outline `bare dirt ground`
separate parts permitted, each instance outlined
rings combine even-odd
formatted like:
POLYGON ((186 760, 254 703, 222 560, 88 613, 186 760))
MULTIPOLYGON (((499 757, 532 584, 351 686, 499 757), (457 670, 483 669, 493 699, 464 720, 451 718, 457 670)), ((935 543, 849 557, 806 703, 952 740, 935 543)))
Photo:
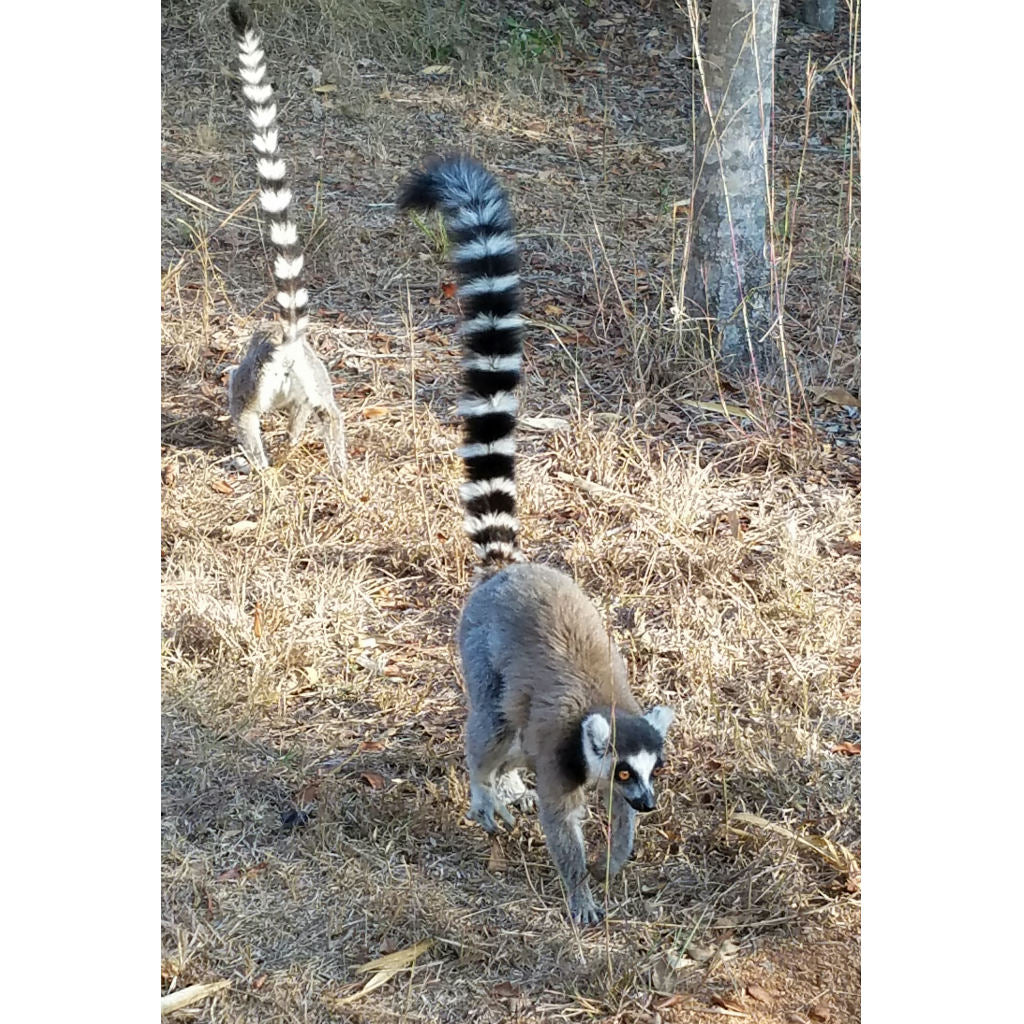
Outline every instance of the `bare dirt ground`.
POLYGON ((856 120, 849 116, 859 45, 842 10, 834 35, 810 33, 784 4, 777 52, 775 214, 792 389, 777 396, 722 390, 705 360, 680 350, 674 313, 692 162, 692 36, 685 12, 666 4, 386 2, 258 3, 313 294, 312 340, 331 369, 347 429, 351 470, 341 483, 326 476, 323 448, 312 432, 295 452, 285 451, 283 422, 263 428, 277 468, 260 478, 236 473, 223 374, 272 311, 270 280, 227 15, 221 3, 163 4, 163 804, 162 994, 225 978, 231 986, 177 1014, 193 1021, 714 1021, 726 1016, 758 1021, 859 1021, 860 673, 859 247, 856 120), (468 803, 460 737, 464 707, 451 636, 472 566, 457 507, 455 306, 435 222, 400 219, 392 203, 401 178, 431 152, 472 151, 506 184, 521 228, 528 334, 520 469, 524 542, 530 557, 569 570, 603 610, 631 666, 639 699, 671 703, 678 715, 657 810, 640 823, 636 857, 610 887, 606 927, 574 933, 534 815, 494 842, 462 819, 468 803), (360 965, 425 942, 417 955, 359 973, 360 965))

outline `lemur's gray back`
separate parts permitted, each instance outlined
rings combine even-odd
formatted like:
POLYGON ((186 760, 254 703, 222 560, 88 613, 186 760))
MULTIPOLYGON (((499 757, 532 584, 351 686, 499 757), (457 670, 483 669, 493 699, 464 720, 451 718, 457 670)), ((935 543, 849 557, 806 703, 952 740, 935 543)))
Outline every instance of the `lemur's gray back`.
POLYGON ((571 723, 577 725, 588 709, 613 706, 636 714, 640 710, 628 687, 626 664, 616 646, 611 643, 597 610, 571 579, 558 570, 538 564, 513 565, 476 586, 467 601, 460 620, 459 637, 464 658, 484 662, 506 682, 501 705, 509 721, 518 729, 525 729, 528 718, 561 730, 571 723))

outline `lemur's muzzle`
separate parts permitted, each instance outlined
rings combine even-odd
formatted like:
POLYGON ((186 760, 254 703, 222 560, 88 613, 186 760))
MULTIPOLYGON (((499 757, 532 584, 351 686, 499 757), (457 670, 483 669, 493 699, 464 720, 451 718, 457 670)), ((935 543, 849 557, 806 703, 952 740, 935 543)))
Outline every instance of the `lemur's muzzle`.
POLYGON ((648 789, 643 792, 638 796, 634 797, 627 797, 627 801, 633 809, 639 812, 649 812, 655 809, 656 804, 654 792, 648 789))

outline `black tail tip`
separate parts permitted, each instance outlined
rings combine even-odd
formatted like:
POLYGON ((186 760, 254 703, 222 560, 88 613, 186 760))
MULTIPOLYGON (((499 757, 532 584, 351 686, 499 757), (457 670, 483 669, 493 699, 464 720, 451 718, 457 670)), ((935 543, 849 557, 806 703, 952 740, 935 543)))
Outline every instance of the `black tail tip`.
POLYGON ((399 195, 398 204, 400 209, 432 210, 441 204, 445 190, 445 176, 451 174, 452 170, 460 166, 478 166, 474 160, 467 155, 458 153, 430 157, 425 163, 423 169, 415 172, 405 181, 399 195))
POLYGON ((410 177, 402 186, 398 198, 398 205, 401 210, 429 210, 434 208, 437 204, 438 199, 435 184, 429 174, 419 172, 410 177))
POLYGON ((252 10, 248 5, 240 0, 231 0, 228 7, 229 16, 234 27, 241 36, 255 27, 255 21, 252 10))
POLYGON ((398 207, 403 210, 432 210, 438 205, 440 198, 435 170, 441 161, 434 160, 429 162, 424 170, 413 172, 405 181, 401 187, 398 199, 398 207))

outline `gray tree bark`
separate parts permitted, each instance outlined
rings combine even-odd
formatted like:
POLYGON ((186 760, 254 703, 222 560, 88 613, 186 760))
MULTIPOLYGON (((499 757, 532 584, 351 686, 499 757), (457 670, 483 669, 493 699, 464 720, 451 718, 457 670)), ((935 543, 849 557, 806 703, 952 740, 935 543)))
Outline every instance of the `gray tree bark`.
POLYGON ((765 372, 774 365, 774 347, 767 335, 770 324, 769 270, 766 252, 766 225, 775 46, 778 0, 712 0, 706 51, 701 57, 703 87, 702 112, 698 121, 691 235, 684 286, 687 313, 705 323, 718 348, 723 370, 735 376, 747 376, 753 367, 765 372))
POLYGON ((835 0, 804 0, 804 20, 807 25, 823 31, 833 32, 835 23, 835 0))

